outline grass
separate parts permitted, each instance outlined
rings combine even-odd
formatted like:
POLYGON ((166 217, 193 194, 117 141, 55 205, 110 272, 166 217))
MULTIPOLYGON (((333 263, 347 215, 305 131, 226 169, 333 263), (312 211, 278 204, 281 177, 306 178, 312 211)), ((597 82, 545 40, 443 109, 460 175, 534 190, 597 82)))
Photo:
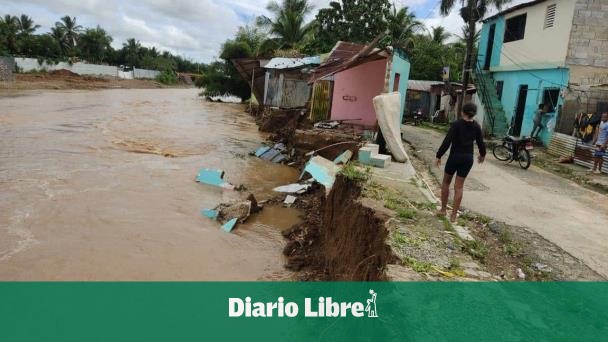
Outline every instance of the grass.
POLYGON ((449 124, 438 124, 427 122, 422 122, 421 125, 423 127, 435 130, 436 131, 442 133, 447 133, 449 129, 449 124))
POLYGON ((476 240, 472 240, 474 241, 463 241, 463 250, 474 258, 482 262, 484 262, 486 257, 488 253, 488 250, 484 243, 476 240))
POLYGON ((401 207, 397 209, 397 214, 399 218, 404 219, 413 219, 415 218, 417 213, 415 209, 403 207, 401 207))
POLYGON ((344 166, 340 172, 340 174, 344 176, 348 179, 354 181, 358 183, 367 183, 371 176, 371 168, 366 167, 361 170, 361 166, 355 162, 349 162, 344 166))
POLYGON ((410 266, 413 270, 419 273, 426 273, 430 272, 433 268, 433 266, 431 263, 420 261, 414 258, 410 257, 407 257, 403 260, 406 265, 410 266))

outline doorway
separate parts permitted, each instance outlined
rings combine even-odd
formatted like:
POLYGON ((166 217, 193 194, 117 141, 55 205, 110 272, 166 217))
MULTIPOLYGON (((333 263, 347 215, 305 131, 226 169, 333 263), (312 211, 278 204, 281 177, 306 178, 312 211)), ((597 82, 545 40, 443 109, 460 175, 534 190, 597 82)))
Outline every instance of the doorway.
POLYGON ((525 108, 527 99, 528 85, 520 85, 519 89, 519 93, 517 103, 514 114, 513 129, 512 134, 517 137, 521 136, 521 132, 525 113, 525 108))
POLYGON ((493 50, 494 40, 496 28, 496 24, 492 24, 490 27, 489 31, 489 35, 486 54, 485 59, 484 70, 489 70, 491 65, 492 54, 493 50))

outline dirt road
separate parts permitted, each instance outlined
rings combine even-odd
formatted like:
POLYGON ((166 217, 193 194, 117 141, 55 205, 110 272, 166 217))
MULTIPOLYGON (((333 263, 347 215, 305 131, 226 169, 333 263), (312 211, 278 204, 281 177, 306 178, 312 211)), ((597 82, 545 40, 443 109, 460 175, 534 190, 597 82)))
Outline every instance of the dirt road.
POLYGON ((297 172, 289 167, 268 163, 246 155, 264 140, 256 125, 240 106, 205 102, 195 89, 153 89, 147 90, 56 91, 31 91, 12 96, 0 96, 0 257, 0 280, 253 280, 280 277, 283 270, 282 250, 284 243, 280 231, 298 222, 298 212, 294 209, 268 208, 230 234, 220 231, 219 224, 201 216, 200 211, 234 198, 237 193, 195 183, 194 178, 201 167, 225 169, 227 180, 237 185, 243 184, 260 199, 270 196, 273 187, 297 180, 297 172))
MULTIPOLYGON (((525 227, 543 236, 586 264, 604 277, 608 277, 608 197, 586 189, 570 181, 544 171, 534 166, 526 171, 513 164, 509 165, 495 160, 490 151, 486 163, 482 165, 476 165, 467 180, 463 203, 464 207, 512 225, 525 227)), ((434 161, 436 151, 443 138, 442 134, 432 130, 407 125, 403 127, 404 139, 412 143, 420 157, 430 164, 434 161)), ((441 177, 443 170, 434 169, 434 172, 441 177)))

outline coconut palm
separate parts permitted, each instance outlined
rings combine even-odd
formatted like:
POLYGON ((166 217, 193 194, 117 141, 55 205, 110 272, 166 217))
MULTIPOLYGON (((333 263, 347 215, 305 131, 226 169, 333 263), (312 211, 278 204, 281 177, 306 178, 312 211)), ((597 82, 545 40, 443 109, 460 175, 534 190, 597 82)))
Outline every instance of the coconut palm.
POLYGON ((403 49, 404 51, 408 51, 412 48, 415 34, 424 28, 423 24, 417 20, 414 14, 409 11, 408 7, 403 7, 398 10, 394 7, 386 19, 389 33, 390 43, 393 47, 397 47, 403 49))
MULTIPOLYGON (((499 9, 504 5, 511 2, 511 0, 441 0, 440 7, 440 11, 442 15, 446 16, 456 7, 459 2, 462 7, 460 10, 460 15, 467 25, 468 29, 467 36, 466 53, 463 76, 463 94, 468 85, 470 78, 470 74, 466 71, 471 70, 475 40, 476 23, 484 17, 488 8, 492 6, 499 9)), ((463 101, 459 101, 459 107, 457 111, 460 114, 462 110, 463 101)))
POLYGON ((444 27, 440 26, 436 26, 438 27, 431 27, 430 36, 431 40, 435 42, 443 45, 447 39, 449 39, 452 35, 446 31, 444 27))
POLYGON ((16 18, 19 28, 19 34, 22 35, 28 36, 33 34, 39 27, 40 29, 40 25, 34 24, 34 22, 31 17, 28 16, 24 14, 23 14, 18 18, 16 18))
POLYGON ((63 33, 63 37, 64 43, 69 49, 73 49, 76 46, 79 36, 83 29, 84 28, 76 23, 76 17, 65 16, 60 19, 62 20, 55 23, 55 27, 59 28, 63 33))
POLYGON ((17 17, 9 15, 5 15, 4 17, 0 18, 0 37, 3 38, 5 44, 10 54, 14 54, 18 53, 19 48, 18 44, 19 26, 19 22, 17 17))
POLYGON ((309 4, 308 0, 282 0, 282 2, 271 1, 266 8, 272 14, 272 18, 265 16, 261 16, 256 19, 257 25, 263 28, 267 29, 272 38, 266 41, 264 45, 268 46, 269 44, 280 49, 291 49, 299 47, 304 40, 306 34, 310 31, 311 25, 305 23, 306 16, 311 13, 313 6, 309 4))

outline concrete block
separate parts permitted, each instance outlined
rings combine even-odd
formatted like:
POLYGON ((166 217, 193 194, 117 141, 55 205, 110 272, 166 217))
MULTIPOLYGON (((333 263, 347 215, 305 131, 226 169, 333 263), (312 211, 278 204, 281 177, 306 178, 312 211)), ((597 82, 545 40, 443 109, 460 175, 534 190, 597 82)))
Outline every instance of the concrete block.
POLYGON ((383 155, 379 154, 372 157, 371 162, 372 165, 379 168, 387 168, 391 163, 392 157, 388 155, 383 155))
POLYGON ((373 153, 372 149, 367 147, 364 147, 360 149, 358 153, 358 159, 360 163, 368 165, 373 155, 373 153))

